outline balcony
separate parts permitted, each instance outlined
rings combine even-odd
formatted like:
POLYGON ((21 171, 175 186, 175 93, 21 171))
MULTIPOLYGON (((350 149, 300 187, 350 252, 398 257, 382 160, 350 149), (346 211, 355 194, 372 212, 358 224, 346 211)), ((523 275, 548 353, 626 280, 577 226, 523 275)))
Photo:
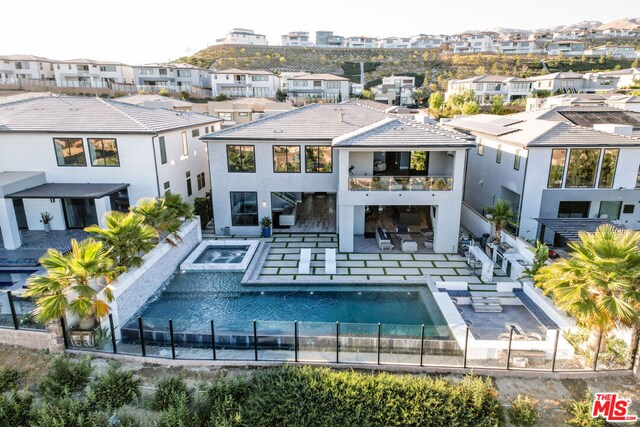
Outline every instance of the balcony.
POLYGON ((365 176, 363 177, 349 177, 349 191, 451 191, 453 188, 453 176, 365 176))

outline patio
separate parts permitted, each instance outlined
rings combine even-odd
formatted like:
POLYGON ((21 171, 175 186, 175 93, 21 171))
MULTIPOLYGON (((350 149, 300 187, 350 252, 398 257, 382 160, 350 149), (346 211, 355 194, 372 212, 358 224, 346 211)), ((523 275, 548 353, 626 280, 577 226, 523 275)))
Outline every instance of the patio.
POLYGON ((85 231, 78 229, 69 229, 67 230, 54 230, 49 232, 29 230, 20 230, 20 235, 22 242, 21 248, 13 250, 8 250, 4 249, 4 243, 0 235, 0 266, 31 266, 38 265, 38 259, 46 253, 47 249, 54 248, 62 252, 69 251, 71 247, 70 240, 74 238, 81 241, 89 235, 85 231))

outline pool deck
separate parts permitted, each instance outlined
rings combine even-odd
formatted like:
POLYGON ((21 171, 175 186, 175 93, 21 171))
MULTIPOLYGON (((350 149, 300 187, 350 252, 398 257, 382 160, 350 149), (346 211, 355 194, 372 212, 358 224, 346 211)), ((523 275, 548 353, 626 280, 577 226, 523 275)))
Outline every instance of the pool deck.
MULTIPOLYGON (((216 236, 205 231, 202 239, 220 239, 259 240, 268 245, 268 253, 260 255, 260 250, 256 253, 255 260, 258 264, 264 258, 262 265, 251 265, 250 268, 260 268, 249 280, 244 280, 248 284, 287 284, 293 282, 297 283, 324 284, 328 283, 343 284, 351 283, 366 284, 396 284, 400 283, 427 284, 436 281, 451 281, 473 283, 484 283, 466 264, 466 259, 458 254, 396 253, 337 253, 337 275, 327 275, 324 271, 325 248, 338 248, 338 235, 331 233, 295 233, 287 234, 279 233, 269 238, 262 238, 238 236, 216 236), (311 248, 311 265, 310 274, 300 275, 298 269, 301 248, 311 248)), ((499 269, 495 269, 493 282, 513 281, 499 269)))

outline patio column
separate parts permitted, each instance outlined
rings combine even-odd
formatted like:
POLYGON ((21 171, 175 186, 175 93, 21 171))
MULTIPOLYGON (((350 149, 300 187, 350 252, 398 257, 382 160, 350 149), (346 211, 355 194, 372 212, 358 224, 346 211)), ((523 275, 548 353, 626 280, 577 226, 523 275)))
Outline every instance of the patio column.
POLYGON ((110 196, 106 196, 95 200, 96 213, 98 220, 98 224, 101 228, 105 228, 104 215, 108 212, 112 210, 110 200, 110 196))
POLYGON ((19 248, 21 245, 21 239, 12 199, 0 198, 0 231, 1 231, 5 249, 11 250, 19 248))
POLYGON ((452 203, 454 207, 439 205, 437 208, 434 229, 434 251, 437 253, 456 253, 458 242, 460 218, 460 203, 452 203))
POLYGON ((341 205, 338 210, 339 224, 339 252, 353 252, 354 238, 354 206, 348 205, 341 205))

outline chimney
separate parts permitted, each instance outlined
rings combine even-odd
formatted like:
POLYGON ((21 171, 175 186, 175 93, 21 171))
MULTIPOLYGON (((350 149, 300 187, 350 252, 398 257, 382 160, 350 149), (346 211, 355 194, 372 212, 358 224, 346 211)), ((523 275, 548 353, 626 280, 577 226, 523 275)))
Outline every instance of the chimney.
POLYGON ((633 126, 629 125, 617 124, 594 124, 593 129, 608 133, 620 135, 628 137, 632 137, 633 126))
POLYGON ((344 123, 344 112, 339 112, 339 119, 340 123, 344 123))

